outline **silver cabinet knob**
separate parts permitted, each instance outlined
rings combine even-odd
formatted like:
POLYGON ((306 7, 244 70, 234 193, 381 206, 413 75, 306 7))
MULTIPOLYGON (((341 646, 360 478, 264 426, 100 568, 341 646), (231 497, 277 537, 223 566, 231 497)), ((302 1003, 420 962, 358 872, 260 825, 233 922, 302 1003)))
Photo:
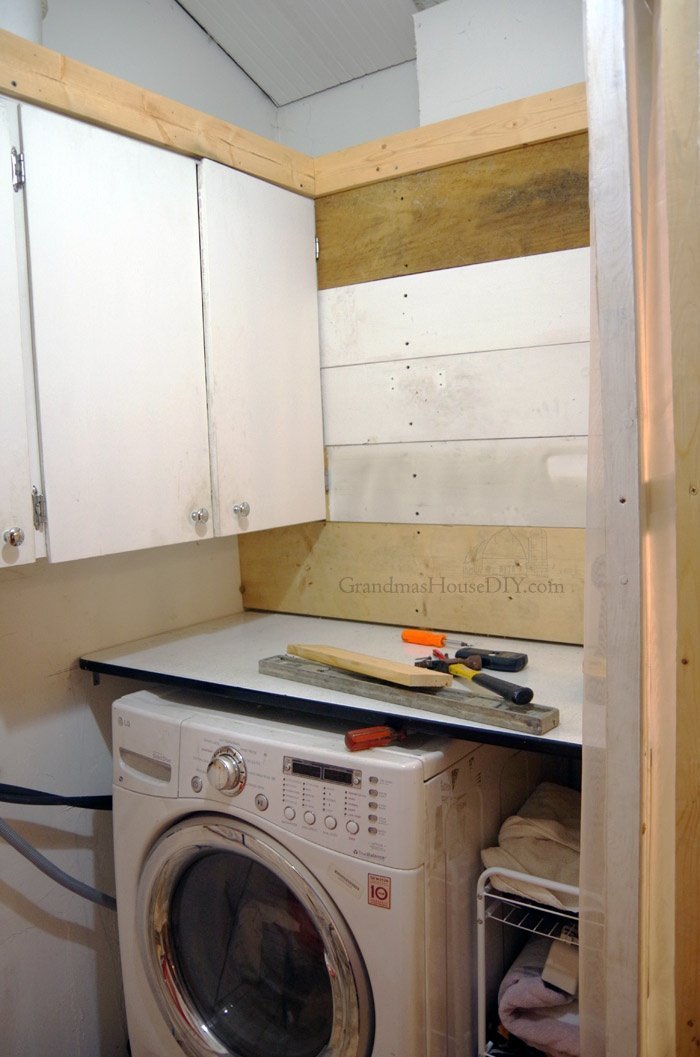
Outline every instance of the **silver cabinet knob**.
POLYGON ((14 547, 18 547, 22 545, 25 539, 25 532, 19 527, 13 527, 4 531, 3 536, 4 542, 14 547))
POLYGON ((209 511, 205 508, 200 508, 191 512, 190 517, 194 524, 206 524, 209 519, 209 511))
POLYGON ((242 502, 233 506, 233 511, 234 515, 241 517, 248 517, 250 513, 250 505, 246 502, 242 502))
POLYGON ((244 761, 240 753, 232 747, 223 747, 216 752, 207 767, 207 776, 210 783, 216 790, 232 795, 236 795, 241 792, 245 785, 246 779, 246 769, 244 761))

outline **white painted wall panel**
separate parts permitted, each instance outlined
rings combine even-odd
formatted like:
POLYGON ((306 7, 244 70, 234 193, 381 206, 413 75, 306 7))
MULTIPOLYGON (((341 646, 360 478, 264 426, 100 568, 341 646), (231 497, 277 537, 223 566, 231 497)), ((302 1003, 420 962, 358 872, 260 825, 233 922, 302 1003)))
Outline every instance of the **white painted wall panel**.
POLYGON ((327 452, 330 492, 330 520, 355 522, 583 527, 585 523, 586 483, 586 438, 566 437, 414 444, 358 445, 329 448, 327 452))
POLYGON ((323 367, 383 360, 407 359, 435 355, 587 341, 590 329, 589 248, 585 248, 417 274, 322 291, 319 296, 322 361, 323 367))
POLYGON ((418 123, 418 95, 415 59, 357 79, 280 107, 277 113, 279 142, 315 156, 357 145, 416 127, 418 123))
POLYGON ((588 397, 588 344, 582 343, 431 357, 418 360, 373 363, 323 369, 322 380, 325 421, 326 445, 403 443, 423 441, 585 435, 587 431, 588 397))
POLYGON ((427 124, 579 82, 584 80, 583 37, 583 0, 469 0, 448 0, 414 15, 421 125, 427 124))
POLYGON ((43 23, 43 45, 155 92, 272 139, 276 138, 276 108, 272 102, 174 0, 49 0, 48 11, 43 23))

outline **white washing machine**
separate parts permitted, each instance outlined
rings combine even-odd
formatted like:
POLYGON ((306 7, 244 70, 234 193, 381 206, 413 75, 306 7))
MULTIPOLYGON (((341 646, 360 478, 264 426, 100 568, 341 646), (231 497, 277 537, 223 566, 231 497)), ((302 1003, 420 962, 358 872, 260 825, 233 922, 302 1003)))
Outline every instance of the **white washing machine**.
POLYGON ((437 737, 412 737, 399 746, 350 754, 343 744, 346 725, 258 709, 229 711, 221 698, 141 691, 115 701, 113 712, 115 856, 120 945, 132 1057, 223 1057, 470 1057, 475 1052, 474 887, 480 868, 479 849, 495 839, 501 819, 522 803, 539 777, 539 756, 437 737))

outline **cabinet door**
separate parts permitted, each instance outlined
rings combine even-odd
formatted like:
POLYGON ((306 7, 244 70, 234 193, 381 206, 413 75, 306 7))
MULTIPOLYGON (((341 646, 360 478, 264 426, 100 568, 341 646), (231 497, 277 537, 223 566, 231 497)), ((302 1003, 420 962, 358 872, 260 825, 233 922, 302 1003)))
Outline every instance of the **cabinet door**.
POLYGON ((27 173, 26 196, 38 403, 50 560, 58 561, 180 542, 212 534, 212 524, 192 521, 191 512, 211 507, 195 161, 37 108, 22 107, 20 113, 27 173))
MULTIPOLYGON (((32 562, 35 558, 31 495, 31 482, 21 314, 21 284, 25 274, 20 271, 20 259, 16 224, 19 193, 13 190, 9 164, 4 164, 0 173, 0 322, 0 485, 0 568, 32 562)), ((19 140, 16 134, 16 106, 0 99, 0 155, 7 163, 13 147, 19 149, 19 140)))
POLYGON ((325 518, 325 503, 313 202, 208 160, 200 164, 200 195, 205 327, 210 409, 210 438, 217 530, 223 535, 325 518), (247 517, 233 511, 244 502, 251 508, 247 517))

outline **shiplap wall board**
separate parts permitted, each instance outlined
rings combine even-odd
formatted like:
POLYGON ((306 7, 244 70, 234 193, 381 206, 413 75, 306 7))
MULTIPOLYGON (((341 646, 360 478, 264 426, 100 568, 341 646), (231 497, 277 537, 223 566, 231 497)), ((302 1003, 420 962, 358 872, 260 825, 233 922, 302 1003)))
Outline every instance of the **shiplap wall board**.
POLYGON ((588 341, 590 330, 590 251, 587 247, 385 279, 321 291, 319 297, 322 367, 426 356, 588 341))
POLYGON ((522 525, 581 527, 585 524, 586 444, 588 417, 589 249, 583 248, 506 261, 499 261, 353 285, 320 293, 325 436, 328 463, 329 515, 333 520, 421 524, 522 525))
POLYGON ((327 445, 390 443, 421 441, 585 435, 587 429, 588 365, 588 344, 583 343, 497 350, 444 357, 436 356, 408 362, 382 362, 322 370, 323 397, 326 420, 325 435, 327 445))
POLYGON ((581 527, 585 526, 587 443, 585 437, 498 439, 494 440, 339 446, 327 448, 329 491, 329 516, 332 521, 394 522, 414 524, 458 524, 581 527))

